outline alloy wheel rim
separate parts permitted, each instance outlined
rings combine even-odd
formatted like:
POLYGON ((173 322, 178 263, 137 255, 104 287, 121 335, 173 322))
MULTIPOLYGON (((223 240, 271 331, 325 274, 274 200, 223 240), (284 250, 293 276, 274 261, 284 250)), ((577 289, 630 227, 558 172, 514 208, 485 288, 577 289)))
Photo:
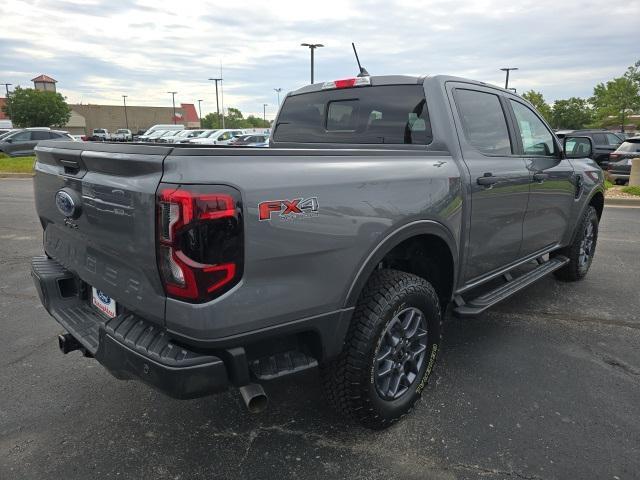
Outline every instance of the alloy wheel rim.
POLYGON ((592 222, 589 222, 585 229, 584 235, 580 245, 579 259, 579 263, 581 267, 586 266, 590 260, 593 254, 594 245, 595 241, 595 232, 594 227, 592 222))
POLYGON ((411 307, 403 310, 394 316, 385 329, 382 340, 375 354, 375 367, 374 372, 376 389, 381 398, 388 400, 396 400, 406 393, 416 381, 425 360, 427 347, 427 324, 425 315, 418 308, 411 307))

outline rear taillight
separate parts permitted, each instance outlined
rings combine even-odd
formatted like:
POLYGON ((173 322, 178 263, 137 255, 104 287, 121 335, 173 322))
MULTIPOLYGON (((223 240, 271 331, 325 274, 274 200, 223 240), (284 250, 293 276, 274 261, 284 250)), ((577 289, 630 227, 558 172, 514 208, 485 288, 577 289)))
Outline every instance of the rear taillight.
POLYGON ((166 294, 171 297, 196 303, 206 302, 222 294, 235 285, 242 276, 244 251, 243 236, 242 207, 239 193, 233 188, 221 186, 187 185, 176 185, 160 184, 158 199, 157 255, 159 267, 166 294))

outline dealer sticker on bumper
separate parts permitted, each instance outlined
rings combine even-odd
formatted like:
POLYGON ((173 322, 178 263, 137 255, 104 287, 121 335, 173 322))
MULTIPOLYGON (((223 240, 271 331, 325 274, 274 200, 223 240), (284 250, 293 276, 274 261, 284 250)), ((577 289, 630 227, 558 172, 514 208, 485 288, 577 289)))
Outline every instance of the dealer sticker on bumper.
POLYGON ((104 314, 110 318, 116 317, 116 302, 112 298, 96 288, 92 287, 92 304, 100 310, 104 314))

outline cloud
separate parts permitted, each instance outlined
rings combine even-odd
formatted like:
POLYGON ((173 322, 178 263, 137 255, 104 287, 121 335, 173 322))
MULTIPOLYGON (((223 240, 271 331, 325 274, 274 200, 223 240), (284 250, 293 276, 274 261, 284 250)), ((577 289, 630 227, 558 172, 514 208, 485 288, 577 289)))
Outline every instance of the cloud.
POLYGON ((232 5, 223 1, 111 0, 34 2, 26 0, 3 0, 0 4, 0 16, 8 27, 0 31, 0 78, 4 81, 26 86, 33 77, 43 72, 59 80, 58 89, 72 102, 119 104, 124 93, 132 105, 169 105, 172 97, 165 92, 178 90, 177 101, 194 103, 203 98, 203 112, 215 111, 215 90, 208 78, 219 75, 222 60, 226 106, 238 107, 244 112, 262 115, 262 103, 269 103, 268 112, 273 116, 276 108, 276 86, 290 91, 309 82, 309 50, 298 46, 303 42, 320 42, 326 46, 316 51, 316 77, 318 81, 345 77, 357 73, 350 42, 356 41, 362 62, 372 74, 422 74, 447 73, 499 84, 504 82, 499 67, 518 66, 520 70, 512 74, 511 85, 521 92, 533 88, 541 91, 549 101, 570 96, 590 96, 594 85, 620 74, 640 57, 632 37, 621 28, 612 28, 625 18, 639 18, 640 4, 632 1, 617 5, 585 0, 549 1, 466 0, 417 2, 406 0, 326 0, 310 9, 305 2, 247 0, 232 5))

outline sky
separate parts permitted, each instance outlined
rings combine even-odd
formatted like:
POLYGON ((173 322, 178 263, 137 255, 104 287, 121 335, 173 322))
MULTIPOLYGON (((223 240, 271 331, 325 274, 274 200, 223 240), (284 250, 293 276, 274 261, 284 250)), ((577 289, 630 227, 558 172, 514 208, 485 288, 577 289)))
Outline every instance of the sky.
POLYGON ((542 92, 548 102, 572 96, 589 97, 595 84, 622 75, 628 66, 640 59, 639 0, 616 2, 572 0, 438 0, 434 1, 404 0, 239 1, 143 0, 0 0, 0 82, 29 87, 33 77, 44 73, 58 80, 58 90, 70 103, 121 104, 123 95, 128 95, 127 105, 171 106, 171 91, 177 91, 176 102, 195 103, 202 98, 203 115, 216 109, 214 84, 207 78, 224 76, 224 107, 237 107, 245 114, 262 115, 265 102, 268 119, 274 116, 278 107, 275 88, 282 88, 282 94, 310 83, 309 50, 299 43, 322 43, 326 47, 316 50, 316 82, 356 76, 357 69, 350 42, 356 42, 362 63, 372 75, 393 74, 452 74, 503 86, 505 77, 500 67, 519 67, 511 76, 510 85, 520 93, 532 89, 542 92))

